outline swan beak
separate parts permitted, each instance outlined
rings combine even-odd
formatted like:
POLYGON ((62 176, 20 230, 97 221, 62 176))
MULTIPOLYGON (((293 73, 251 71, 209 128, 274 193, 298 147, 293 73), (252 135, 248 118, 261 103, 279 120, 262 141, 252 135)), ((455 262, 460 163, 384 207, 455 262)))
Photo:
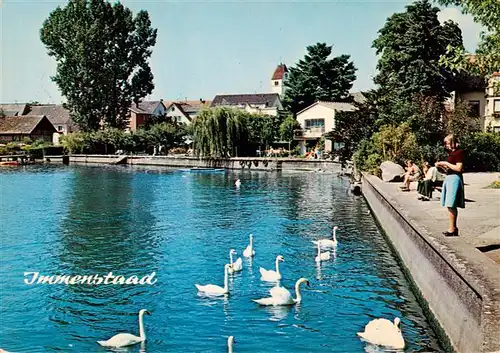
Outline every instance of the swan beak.
POLYGON ((310 283, 308 280, 306 283, 307 288, 308 287, 310 287, 310 283))
POLYGON ((148 315, 152 315, 150 311, 145 311, 145 314, 148 315))

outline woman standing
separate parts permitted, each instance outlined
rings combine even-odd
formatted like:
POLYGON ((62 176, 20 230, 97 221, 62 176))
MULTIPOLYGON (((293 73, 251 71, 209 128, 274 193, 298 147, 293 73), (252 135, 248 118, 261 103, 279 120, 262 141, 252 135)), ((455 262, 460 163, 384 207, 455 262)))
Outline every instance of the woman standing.
POLYGON ((458 214, 458 208, 465 208, 465 201, 463 177, 462 173, 463 171, 464 151, 458 148, 458 142, 454 135, 448 135, 444 140, 445 149, 447 149, 449 153, 447 161, 436 162, 435 166, 438 168, 443 168, 446 172, 447 175, 443 183, 441 202, 442 207, 447 207, 449 216, 449 230, 442 233, 446 236, 458 236, 457 220, 458 214))

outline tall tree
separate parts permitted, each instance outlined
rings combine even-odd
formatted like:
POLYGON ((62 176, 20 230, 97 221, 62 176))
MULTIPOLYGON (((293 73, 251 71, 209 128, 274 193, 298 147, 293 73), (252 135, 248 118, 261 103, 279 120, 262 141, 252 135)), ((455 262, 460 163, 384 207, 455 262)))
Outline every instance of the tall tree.
POLYGON ((402 13, 396 13, 389 18, 384 26, 379 32, 379 37, 373 42, 373 46, 380 57, 377 65, 378 73, 374 80, 379 87, 381 114, 382 123, 399 123, 406 120, 400 110, 406 104, 410 104, 415 95, 434 96, 440 104, 454 89, 455 82, 452 70, 441 66, 439 62, 442 55, 446 55, 448 44, 457 47, 463 47, 461 31, 459 27, 450 20, 441 25, 438 19, 439 8, 432 6, 428 0, 420 0, 406 7, 406 11, 402 13))
POLYGON ((45 21, 40 31, 41 40, 48 50, 48 54, 57 60, 57 72, 53 79, 65 97, 72 117, 82 130, 91 131, 99 128, 101 119, 110 127, 123 127, 128 119, 128 110, 133 101, 137 103, 154 89, 152 73, 148 61, 152 53, 152 48, 156 42, 157 30, 152 28, 148 13, 142 10, 134 17, 131 11, 118 2, 111 4, 104 0, 70 0, 65 7, 57 7, 45 21))
POLYGON ((333 141, 343 142, 344 146, 340 152, 340 159, 343 161, 350 159, 358 145, 362 140, 370 138, 375 130, 375 124, 377 113, 376 106, 373 101, 373 92, 369 91, 363 93, 366 100, 360 103, 356 102, 354 104, 357 109, 353 111, 340 111, 335 114, 335 125, 334 130, 326 134, 324 137, 333 141))
POLYGON ((190 128, 193 139, 195 153, 200 156, 207 157, 220 157, 224 158, 238 156, 246 141, 248 141, 248 113, 237 109, 223 108, 204 109, 193 121, 190 128))
POLYGON ((349 60, 350 56, 346 54, 331 58, 332 48, 325 43, 319 43, 307 47, 307 53, 303 59, 299 61, 295 67, 290 67, 288 77, 285 81, 285 88, 284 105, 288 110, 294 114, 318 100, 333 101, 338 101, 346 99, 356 77, 355 74, 356 69, 352 61, 349 60))
POLYGON ((474 60, 470 60, 469 56, 465 52, 464 48, 449 46, 447 56, 443 56, 442 63, 449 67, 456 68, 484 76, 488 76, 497 71, 500 71, 500 1, 496 0, 434 0, 443 5, 452 5, 461 6, 463 13, 470 14, 474 18, 475 22, 479 23, 487 30, 481 34, 481 41, 478 46, 474 60))

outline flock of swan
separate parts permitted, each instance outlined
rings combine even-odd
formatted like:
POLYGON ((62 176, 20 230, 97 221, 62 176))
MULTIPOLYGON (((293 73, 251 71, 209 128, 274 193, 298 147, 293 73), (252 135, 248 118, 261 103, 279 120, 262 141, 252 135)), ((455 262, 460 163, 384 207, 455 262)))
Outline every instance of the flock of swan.
MULTIPOLYGON (((288 289, 279 284, 282 277, 279 267, 279 263, 285 260, 283 256, 278 255, 275 260, 275 270, 266 270, 260 266, 261 281, 276 282, 276 286, 269 290, 270 297, 252 300, 258 304, 264 306, 276 306, 293 305, 303 302, 300 289, 302 284, 310 285, 308 279, 302 277, 295 282, 295 299, 288 289)), ((365 327, 365 331, 356 333, 361 339, 375 345, 383 346, 395 349, 404 349, 405 343, 399 325, 401 319, 395 318, 394 322, 382 318, 371 320, 365 327)), ((210 283, 205 285, 195 284, 195 286, 200 293, 210 296, 221 296, 229 294, 228 280, 230 274, 242 271, 243 266, 241 257, 234 261, 233 255, 238 254, 234 249, 230 249, 229 256, 229 263, 224 265, 224 287, 210 283)), ((146 338, 143 321, 143 317, 149 313, 145 308, 139 311, 139 336, 126 333, 120 333, 105 341, 97 341, 101 346, 119 348, 145 342, 146 338)), ((337 226, 332 230, 332 238, 313 241, 317 249, 316 262, 327 261, 331 258, 330 251, 335 252, 338 244, 336 236, 337 226)), ((243 256, 247 258, 254 258, 255 252, 252 233, 250 234, 249 243, 243 252, 243 256)), ((234 336, 230 336, 227 341, 228 352, 233 353, 234 336)))

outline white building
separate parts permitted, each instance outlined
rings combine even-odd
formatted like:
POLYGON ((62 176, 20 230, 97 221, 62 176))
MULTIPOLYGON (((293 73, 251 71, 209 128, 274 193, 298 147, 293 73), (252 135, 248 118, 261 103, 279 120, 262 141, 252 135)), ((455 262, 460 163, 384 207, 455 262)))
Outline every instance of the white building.
MULTIPOLYGON (((353 104, 344 102, 332 102, 318 101, 316 102, 297 113, 296 118, 302 129, 295 131, 294 139, 299 141, 299 143, 301 154, 305 154, 308 147, 311 148, 315 146, 323 135, 334 130, 335 126, 335 116, 338 111, 352 111, 357 110, 353 104)), ((325 152, 330 152, 333 150, 332 141, 328 140, 325 140, 325 152)))
POLYGON ((288 71, 287 66, 281 63, 276 68, 271 78, 270 85, 272 93, 237 94, 230 94, 216 95, 211 103, 211 107, 230 107, 244 110, 250 113, 262 114, 267 115, 277 116, 279 111, 283 109, 281 99, 285 91, 284 83, 287 77, 288 71))
POLYGON ((267 115, 278 116, 278 111, 283 109, 279 94, 275 93, 260 93, 258 94, 237 94, 219 95, 215 96, 211 104, 211 107, 230 107, 244 110, 250 113, 258 113, 267 115))
POLYGON ((190 124, 193 119, 199 114, 199 112, 205 108, 209 107, 212 102, 200 99, 199 101, 189 100, 182 101, 176 102, 171 102, 166 105, 166 116, 172 118, 172 120, 176 121, 180 123, 190 124))
POLYGON ((500 132, 500 72, 495 72, 490 79, 488 86, 486 90, 486 104, 484 125, 486 130, 489 126, 494 132, 500 132))
POLYGON ((275 70, 271 79, 271 83, 272 91, 273 93, 277 93, 282 98, 285 91, 284 81, 287 79, 288 71, 288 70, 285 64, 280 63, 275 70))

